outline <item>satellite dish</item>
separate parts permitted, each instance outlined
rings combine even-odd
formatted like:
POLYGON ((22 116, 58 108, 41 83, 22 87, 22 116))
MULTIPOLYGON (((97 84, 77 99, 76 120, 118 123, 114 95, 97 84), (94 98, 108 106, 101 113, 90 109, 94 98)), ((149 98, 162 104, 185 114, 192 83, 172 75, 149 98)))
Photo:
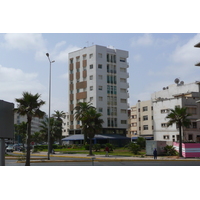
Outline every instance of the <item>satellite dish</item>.
POLYGON ((173 81, 177 84, 178 84, 180 80, 177 78, 173 81))
POLYGON ((184 81, 181 81, 180 84, 183 85, 184 85, 184 81))

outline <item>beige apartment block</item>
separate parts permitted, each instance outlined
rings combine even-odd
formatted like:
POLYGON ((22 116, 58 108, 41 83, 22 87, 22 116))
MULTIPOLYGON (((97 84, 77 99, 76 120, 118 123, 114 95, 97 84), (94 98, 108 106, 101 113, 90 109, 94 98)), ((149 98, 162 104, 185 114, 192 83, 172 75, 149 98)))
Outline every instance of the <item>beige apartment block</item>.
POLYGON ((153 111, 152 102, 151 100, 145 101, 141 101, 139 100, 136 105, 131 107, 129 115, 129 125, 130 123, 128 134, 127 136, 132 138, 135 139, 138 137, 143 137, 147 139, 153 137, 153 111))

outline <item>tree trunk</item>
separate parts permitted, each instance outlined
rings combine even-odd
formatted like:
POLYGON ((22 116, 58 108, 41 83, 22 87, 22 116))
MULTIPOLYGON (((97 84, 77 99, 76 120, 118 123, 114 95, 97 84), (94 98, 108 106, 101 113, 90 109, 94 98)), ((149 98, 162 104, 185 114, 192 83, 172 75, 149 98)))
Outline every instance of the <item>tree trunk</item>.
POLYGON ((27 144, 26 157, 26 161, 25 166, 30 166, 30 143, 31 129, 31 119, 28 119, 28 124, 27 122, 28 126, 27 140, 27 144))
POLYGON ((179 157, 183 157, 182 154, 182 133, 181 129, 182 127, 180 123, 179 125, 179 157))
POLYGON ((90 138, 90 144, 89 155, 93 156, 91 155, 93 155, 92 152, 92 138, 90 138))

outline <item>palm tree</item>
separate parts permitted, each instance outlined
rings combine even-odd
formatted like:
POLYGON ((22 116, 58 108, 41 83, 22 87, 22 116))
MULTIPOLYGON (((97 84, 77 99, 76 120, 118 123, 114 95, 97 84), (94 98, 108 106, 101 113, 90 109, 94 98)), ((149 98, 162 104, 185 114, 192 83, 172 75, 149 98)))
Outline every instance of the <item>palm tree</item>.
POLYGON ((84 125, 84 131, 89 139, 90 139, 90 142, 89 155, 93 156, 92 151, 92 139, 94 138, 95 134, 100 132, 102 128, 102 124, 105 122, 101 119, 102 114, 97 112, 95 108, 89 108, 84 114, 83 118, 82 116, 82 121, 84 125))
POLYGON ((170 113, 167 115, 166 119, 170 119, 169 120, 167 123, 167 125, 168 127, 174 125, 172 124, 177 124, 177 126, 179 130, 179 157, 182 157, 182 128, 185 127, 189 127, 191 123, 190 119, 187 118, 192 115, 187 113, 187 108, 185 107, 181 108, 177 107, 174 108, 176 109, 170 109, 170 113))
POLYGON ((15 134, 18 138, 18 144, 19 142, 20 138, 23 145, 23 148, 26 141, 24 140, 26 140, 27 128, 27 123, 26 122, 22 122, 19 124, 15 124, 15 134))
MULTIPOLYGON (((57 126, 57 124, 56 120, 52 117, 50 119, 50 152, 52 152, 52 146, 57 138, 61 137, 60 136, 58 133, 60 128, 61 127, 57 126)), ((41 122, 40 129, 41 127, 40 131, 43 135, 43 138, 46 142, 48 139, 48 130, 49 118, 46 118, 46 120, 41 122)))
POLYGON ((84 144, 85 144, 87 140, 87 136, 84 130, 85 130, 85 125, 83 121, 82 120, 85 115, 86 112, 91 108, 95 109, 94 108, 92 105, 92 103, 84 102, 79 102, 75 108, 74 109, 75 113, 74 114, 76 120, 80 120, 82 123, 82 132, 84 135, 84 144))
POLYGON ((35 117, 43 118, 43 117, 45 114, 45 112, 42 112, 40 109, 41 106, 45 104, 45 102, 39 99, 41 95, 37 93, 34 95, 28 92, 23 92, 22 94, 22 98, 17 98, 15 99, 18 104, 17 103, 17 108, 13 110, 23 116, 27 116, 27 146, 26 161, 25 165, 28 166, 30 166, 30 153, 31 127, 32 118, 35 117))
POLYGON ((57 127, 58 125, 59 129, 57 131, 58 136, 59 134, 59 143, 61 146, 62 140, 61 142, 62 136, 62 126, 63 122, 62 118, 65 118, 66 116, 64 112, 62 111, 57 111, 59 110, 53 112, 55 112, 53 115, 54 118, 56 118, 57 127))

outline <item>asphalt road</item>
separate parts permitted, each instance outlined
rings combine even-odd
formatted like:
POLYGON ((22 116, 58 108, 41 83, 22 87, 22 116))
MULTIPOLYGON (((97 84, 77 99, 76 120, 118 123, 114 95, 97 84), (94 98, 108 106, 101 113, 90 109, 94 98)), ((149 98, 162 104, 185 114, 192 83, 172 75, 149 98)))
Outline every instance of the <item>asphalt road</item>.
MULTIPOLYGON (((113 162, 107 161, 109 162, 104 162, 94 161, 93 163, 91 162, 72 162, 72 160, 69 162, 47 162, 31 163, 31 166, 200 166, 200 161, 153 161, 117 161, 113 162)), ((19 163, 15 162, 18 160, 6 160, 5 162, 5 166, 25 166, 25 163, 19 163)))

